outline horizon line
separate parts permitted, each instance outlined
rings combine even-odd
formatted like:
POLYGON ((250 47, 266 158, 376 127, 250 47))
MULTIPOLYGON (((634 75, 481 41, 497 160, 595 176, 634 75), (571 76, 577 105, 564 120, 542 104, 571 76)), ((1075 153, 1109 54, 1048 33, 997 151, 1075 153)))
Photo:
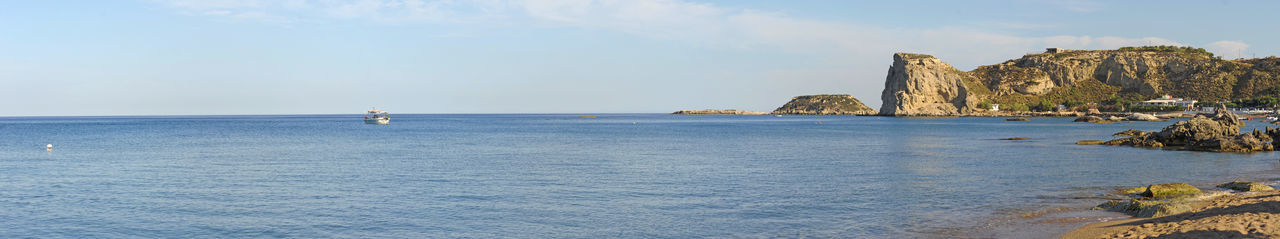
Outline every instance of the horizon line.
MULTIPOLYGON (((301 113, 299 114, 176 114, 158 115, 136 114, 100 115, 0 115, 0 118, 23 118, 54 117, 187 117, 210 116, 295 116, 318 115, 362 115, 362 113, 301 113)), ((593 114, 597 115, 620 114, 672 114, 669 112, 634 112, 594 113, 584 113, 580 112, 574 113, 550 113, 528 112, 521 112, 519 113, 395 113, 402 115, 490 115, 513 114, 535 115, 539 114, 552 115, 589 115, 593 114)))

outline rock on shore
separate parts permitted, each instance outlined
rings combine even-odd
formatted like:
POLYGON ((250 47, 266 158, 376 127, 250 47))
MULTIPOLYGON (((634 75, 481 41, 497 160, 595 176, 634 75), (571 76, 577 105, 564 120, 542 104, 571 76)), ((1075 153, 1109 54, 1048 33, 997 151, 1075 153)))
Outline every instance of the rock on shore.
POLYGON ((1167 184, 1159 184, 1149 185, 1143 193, 1139 194, 1144 197, 1157 198, 1161 198, 1189 194, 1201 193, 1202 191, 1191 185, 1184 183, 1171 183, 1167 184))
POLYGON ((1232 181, 1234 182, 1225 183, 1217 186, 1217 187, 1230 189, 1243 192, 1260 191, 1267 191, 1274 190, 1274 188, 1264 184, 1256 182, 1238 181, 1232 181))
POLYGON ((1190 184, 1183 183, 1171 183, 1167 184, 1157 184, 1126 190, 1122 192, 1127 193, 1138 190, 1143 190, 1135 196, 1140 196, 1140 198, 1133 198, 1126 200, 1111 200, 1095 207, 1095 209, 1119 212, 1131 215, 1137 217, 1157 217, 1175 214, 1185 212, 1192 209, 1186 203, 1203 199, 1196 197, 1203 192, 1190 184))
MULTIPOLYGON (((1280 222, 1280 192, 1272 190, 1255 191, 1251 188, 1249 192, 1231 193, 1203 193, 1192 196, 1163 200, 1133 199, 1129 200, 1113 200, 1098 206, 1097 208, 1123 212, 1143 218, 1110 221, 1091 224, 1077 229, 1066 234, 1061 238, 1275 238, 1280 237, 1280 222)), ((1227 184, 1259 184, 1247 182, 1233 182, 1227 184)))
POLYGON ((793 97, 792 100, 773 111, 772 114, 822 115, 873 115, 878 114, 876 110, 870 108, 857 99, 850 95, 840 94, 830 95, 824 94, 822 95, 810 95, 793 97))

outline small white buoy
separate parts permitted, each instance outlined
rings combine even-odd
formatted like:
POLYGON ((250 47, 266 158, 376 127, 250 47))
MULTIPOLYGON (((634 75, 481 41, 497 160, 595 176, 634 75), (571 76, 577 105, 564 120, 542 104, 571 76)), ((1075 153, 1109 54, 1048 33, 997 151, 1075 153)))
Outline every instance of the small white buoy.
POLYGON ((51 144, 47 144, 46 146, 46 150, 48 151, 52 151, 53 145, 51 144))

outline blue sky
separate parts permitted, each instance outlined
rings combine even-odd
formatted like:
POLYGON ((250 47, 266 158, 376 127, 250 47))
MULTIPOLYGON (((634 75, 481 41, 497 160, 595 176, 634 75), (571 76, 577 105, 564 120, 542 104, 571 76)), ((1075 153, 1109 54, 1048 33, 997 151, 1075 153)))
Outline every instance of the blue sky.
POLYGON ((893 52, 915 52, 935 55, 964 71, 1050 48, 1105 49, 1131 45, 1188 45, 1202 47, 1229 58, 1276 55, 1278 34, 1271 19, 1280 3, 1261 1, 846 1, 539 0, 515 1, 317 0, 125 0, 119 1, 6 1, 0 4, 0 116, 57 115, 317 114, 358 113, 372 106, 398 113, 578 113, 669 112, 681 109, 725 108, 770 111, 798 94, 851 94, 876 108, 893 52))

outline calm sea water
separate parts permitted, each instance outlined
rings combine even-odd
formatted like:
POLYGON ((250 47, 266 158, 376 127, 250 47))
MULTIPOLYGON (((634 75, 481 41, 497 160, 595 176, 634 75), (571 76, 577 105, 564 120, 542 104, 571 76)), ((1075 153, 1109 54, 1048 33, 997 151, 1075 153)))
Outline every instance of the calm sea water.
POLYGON ((1038 118, 1030 122, 1006 122, 1001 118, 904 118, 815 116, 684 116, 653 114, 617 114, 582 120, 573 115, 400 115, 389 125, 364 125, 358 115, 153 117, 0 117, 0 238, 233 237, 558 238, 837 237, 940 237, 980 233, 1003 218, 1056 205, 1098 203, 1097 195, 1115 187, 1177 181, 1205 185, 1241 177, 1273 179, 1280 164, 1276 153, 1227 154, 1073 145, 1080 139, 1110 139, 1111 133, 1130 128, 1157 130, 1169 121, 1104 125, 1073 123, 1068 118, 1038 118), (1022 141, 997 140, 1008 137, 1030 137, 1022 141), (53 152, 45 152, 44 144, 55 144, 53 152))

